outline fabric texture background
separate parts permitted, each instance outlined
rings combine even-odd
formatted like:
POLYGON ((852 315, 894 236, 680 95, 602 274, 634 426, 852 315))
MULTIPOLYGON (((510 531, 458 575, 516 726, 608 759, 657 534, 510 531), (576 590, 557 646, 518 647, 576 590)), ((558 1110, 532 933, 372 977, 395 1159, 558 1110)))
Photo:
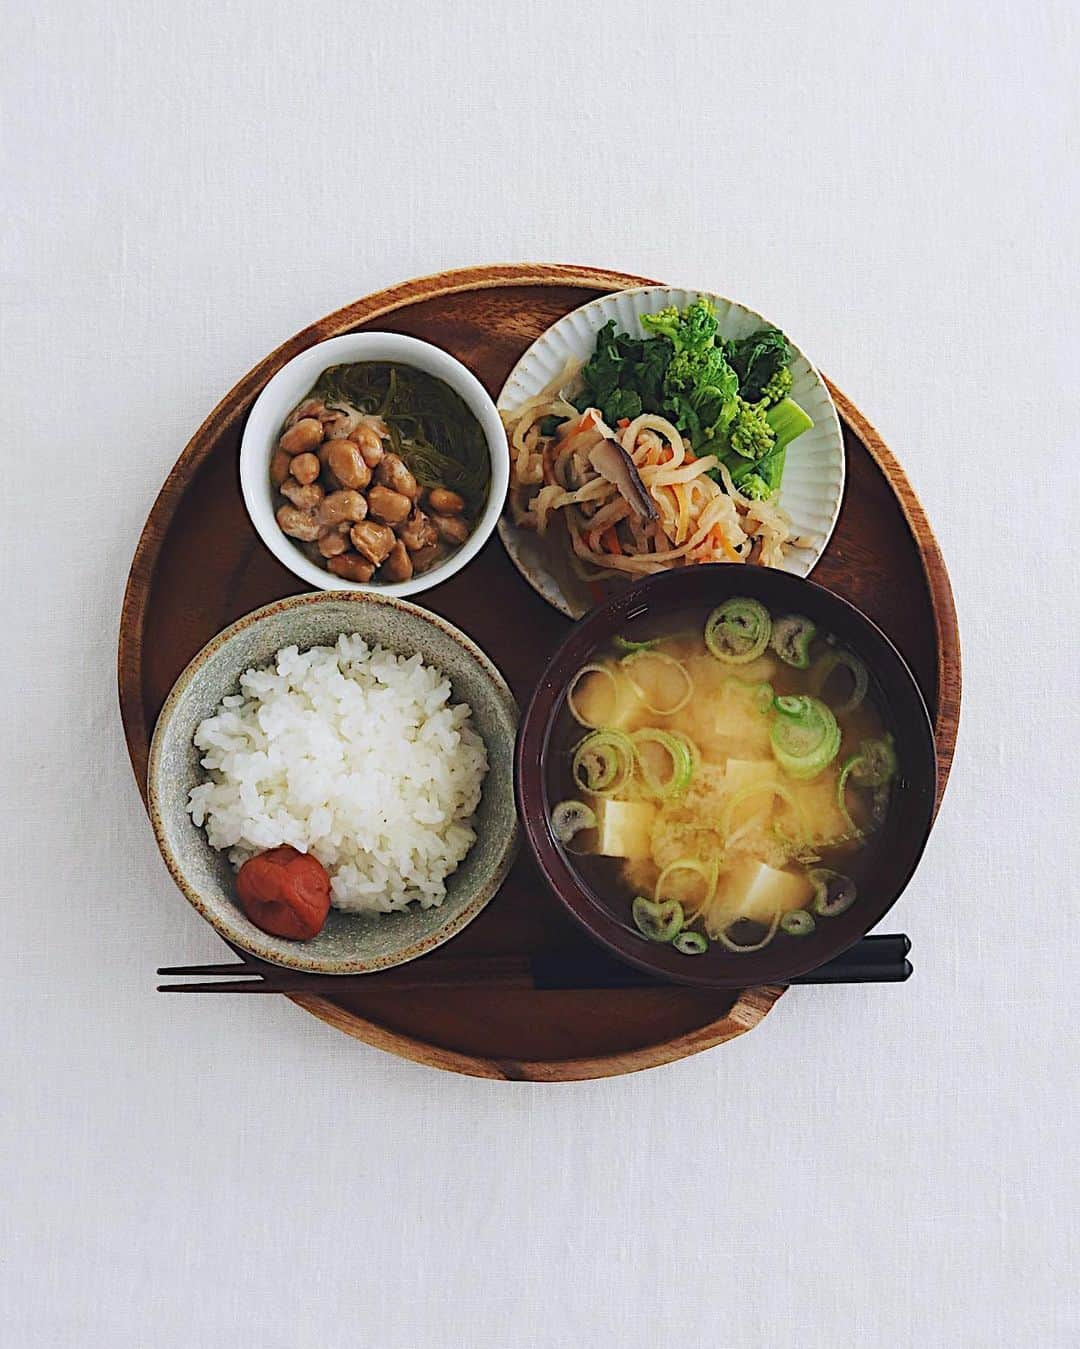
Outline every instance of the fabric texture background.
POLYGON ((1080 1342, 1076 1163, 1078 1039, 1074 917, 1077 895, 1077 346, 1079 339, 1077 20, 1073 6, 955 3, 934 6, 503 3, 113 0, 107 7, 3 0, 1 614, 7 649, 0 702, 4 988, 0 1010, 0 1342, 8 1346, 573 1349, 1069 1346, 1080 1342), (174 889, 157 854, 124 754, 113 658, 122 588, 141 525, 166 473, 200 420, 246 369, 310 320, 382 285, 452 266, 501 260, 589 262, 722 291, 776 318, 881 430, 924 502, 952 573, 964 642, 964 704, 955 770, 925 861, 888 923, 912 935, 916 976, 904 987, 795 989, 756 1032, 688 1061, 628 1078, 554 1088, 441 1075, 353 1042, 278 999, 165 1000, 152 992, 156 965, 221 959, 223 947, 174 889))

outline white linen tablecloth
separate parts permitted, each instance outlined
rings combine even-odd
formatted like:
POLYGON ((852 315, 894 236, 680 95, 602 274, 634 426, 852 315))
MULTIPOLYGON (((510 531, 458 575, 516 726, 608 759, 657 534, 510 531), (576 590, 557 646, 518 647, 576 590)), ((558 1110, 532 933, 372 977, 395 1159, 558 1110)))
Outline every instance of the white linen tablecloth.
POLYGON ((631 1347, 1064 1346, 1080 1344, 1077 1179, 1077 561, 1078 126, 1076 9, 1064 3, 897 5, 537 4, 115 0, 108 6, 4 0, 0 603, 5 641, 0 829, 4 984, 0 1017, 0 1343, 13 1349, 78 1346, 350 1346, 356 1349, 631 1347), (777 318, 872 419, 900 458, 939 535, 955 586, 965 650, 964 708, 955 771, 923 865, 887 924, 913 936, 916 976, 906 986, 795 989, 755 1033, 685 1062, 629 1078, 555 1087, 476 1081, 423 1069, 349 1040, 279 999, 166 1000, 152 992, 157 963, 220 959, 222 946, 175 890, 161 865, 131 777, 116 707, 114 657, 120 597, 141 524, 168 469, 208 409, 263 354, 314 318, 377 287, 458 264, 523 259, 596 263, 723 291, 777 318))

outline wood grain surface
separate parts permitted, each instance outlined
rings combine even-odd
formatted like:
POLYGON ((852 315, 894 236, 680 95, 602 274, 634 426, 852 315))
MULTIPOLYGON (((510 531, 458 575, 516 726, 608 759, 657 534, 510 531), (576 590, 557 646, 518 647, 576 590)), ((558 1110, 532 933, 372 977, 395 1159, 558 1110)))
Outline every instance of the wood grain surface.
MULTIPOLYGON (((447 349, 471 368, 494 396, 526 347, 558 317, 597 296, 644 279, 592 268, 548 265, 509 265, 466 269, 413 280, 358 301, 310 326, 274 351, 226 395, 186 446, 155 501, 133 560, 122 611, 118 668, 121 713, 134 773, 145 797, 147 751, 156 716, 176 676, 201 646, 231 621, 264 603, 306 588, 263 547, 247 519, 240 493, 237 462, 242 420, 265 381, 291 357, 317 341, 362 327, 412 334, 447 349)), ((476 989, 400 994, 355 993, 329 998, 295 995, 297 1005, 358 1039, 431 1066, 494 1079, 556 1081, 613 1075, 665 1063, 724 1042, 758 1024, 784 990, 770 986, 730 994, 681 988, 542 992, 476 989)), ((850 401, 830 385, 841 416, 847 457, 847 482, 838 525, 813 578, 855 602, 891 637, 911 665, 934 719, 939 762, 938 803, 947 779, 957 732, 961 682, 959 639, 947 571, 923 510, 893 455, 850 401)), ((516 573, 496 536, 461 574, 418 599, 459 625, 488 651, 521 702, 570 622, 539 598, 516 573)), ((578 949, 588 942, 547 891, 529 855, 521 853, 500 895, 454 943, 455 956, 578 949)))

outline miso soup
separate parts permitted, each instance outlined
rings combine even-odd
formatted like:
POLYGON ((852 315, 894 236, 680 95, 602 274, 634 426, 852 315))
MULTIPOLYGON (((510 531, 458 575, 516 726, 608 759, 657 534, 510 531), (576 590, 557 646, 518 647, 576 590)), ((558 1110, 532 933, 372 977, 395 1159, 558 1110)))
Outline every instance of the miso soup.
POLYGON ((626 918, 649 940, 671 943, 687 957, 705 953, 713 942, 734 953, 758 951, 773 940, 798 941, 858 903, 897 772, 897 753, 862 660, 802 615, 771 613, 753 598, 731 598, 713 610, 678 617, 619 638, 573 676, 556 726, 549 787, 552 833, 596 892, 625 905, 626 918))

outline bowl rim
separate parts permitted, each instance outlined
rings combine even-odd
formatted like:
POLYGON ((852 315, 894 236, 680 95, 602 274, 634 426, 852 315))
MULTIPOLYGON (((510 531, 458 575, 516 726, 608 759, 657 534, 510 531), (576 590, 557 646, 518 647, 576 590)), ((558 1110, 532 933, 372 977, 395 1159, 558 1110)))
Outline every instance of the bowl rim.
POLYGON ((512 725, 519 720, 519 709, 509 685, 490 657, 466 634, 442 616, 401 598, 368 592, 317 591, 298 594, 273 601, 240 617, 212 637, 192 658, 177 677, 156 718, 147 761, 147 809, 159 851, 172 878, 189 903, 227 942, 273 965, 309 973, 340 975, 373 973, 415 960, 442 945, 466 927, 498 893, 513 863, 520 841, 520 824, 516 816, 491 873, 461 911, 433 933, 395 955, 370 959, 349 958, 328 960, 313 957, 306 943, 295 942, 296 950, 283 953, 238 934, 228 921, 205 901, 189 880, 166 835, 158 784, 162 743, 168 722, 199 670, 235 635, 277 613, 335 602, 384 604, 422 618, 459 644, 483 671, 512 725))
MULTIPOLYGON (((922 692, 906 660, 885 633, 858 606, 812 579, 770 569, 752 568, 753 575, 783 578, 776 583, 817 592, 822 603, 838 606, 892 665, 892 672, 909 694, 918 743, 911 760, 919 759, 920 781, 913 780, 915 820, 898 880, 859 915, 859 922, 852 934, 835 942, 825 955, 798 958, 798 946, 791 961, 772 960, 764 974, 747 964, 746 971, 708 969, 709 962, 683 957, 676 961, 669 946, 639 941, 633 929, 616 918, 587 880, 576 872, 552 837, 546 808, 546 766, 553 727, 566 693, 565 665, 576 665, 579 645, 594 653, 609 631, 643 612, 651 598, 686 581, 688 572, 672 571, 652 575, 599 605, 575 624, 550 658, 522 714, 515 749, 515 786, 518 796, 518 813, 529 848, 551 891, 570 916, 619 959, 675 983, 708 988, 733 988, 784 983, 841 954, 881 921, 910 883, 928 842, 934 818, 937 755, 932 723, 922 692), (593 641, 585 642, 595 631, 602 635, 593 641)), ((704 564, 690 573, 702 587, 711 575, 724 583, 714 602, 738 593, 743 569, 724 564, 704 564)), ((753 955, 731 959, 763 964, 753 955)))
POLYGON ((277 559, 295 575, 321 591, 364 593, 397 598, 420 594, 451 578, 474 558, 495 531, 509 487, 510 466, 502 423, 494 401, 475 374, 460 359, 434 344, 406 334, 368 330, 331 337, 307 347, 280 367, 262 387, 248 412, 240 442, 239 468, 241 492, 249 519, 263 543, 277 559), (297 368, 311 367, 308 389, 331 364, 364 360, 400 361, 443 380, 464 399, 483 430, 491 471, 487 502, 468 539, 441 564, 407 581, 384 584, 354 582, 318 567, 281 530, 274 518, 273 494, 267 473, 275 435, 296 400, 284 392, 294 381, 297 368))

